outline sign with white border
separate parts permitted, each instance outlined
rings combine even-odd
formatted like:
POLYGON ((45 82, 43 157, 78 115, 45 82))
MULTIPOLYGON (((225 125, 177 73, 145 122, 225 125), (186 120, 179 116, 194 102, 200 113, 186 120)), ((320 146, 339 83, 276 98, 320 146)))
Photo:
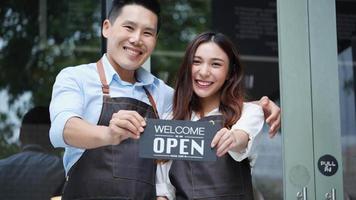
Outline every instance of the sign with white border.
POLYGON ((215 149, 212 149, 210 145, 213 138, 217 131, 221 129, 221 126, 213 121, 196 121, 174 120, 147 119, 145 129, 139 140, 139 155, 144 158, 167 159, 203 161, 216 161, 216 154, 215 149))

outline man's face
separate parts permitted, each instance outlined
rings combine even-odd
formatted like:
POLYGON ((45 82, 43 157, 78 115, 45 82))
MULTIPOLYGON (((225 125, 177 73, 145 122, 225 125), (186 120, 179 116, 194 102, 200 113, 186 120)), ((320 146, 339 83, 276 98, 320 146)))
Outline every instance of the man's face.
POLYGON ((121 12, 112 25, 109 20, 105 20, 103 26, 103 34, 106 39, 107 37, 107 55, 110 62, 117 71, 133 71, 139 68, 152 53, 156 44, 157 34, 157 26, 158 18, 153 12, 139 5, 127 5, 123 7, 121 12))

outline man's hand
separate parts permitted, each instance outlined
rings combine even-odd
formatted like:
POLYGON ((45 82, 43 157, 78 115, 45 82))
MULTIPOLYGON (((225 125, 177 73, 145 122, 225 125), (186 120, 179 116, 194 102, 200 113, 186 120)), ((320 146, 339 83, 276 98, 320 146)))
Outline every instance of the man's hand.
POLYGON ((266 96, 263 96, 258 102, 259 105, 263 108, 264 114, 266 121, 266 123, 270 126, 269 133, 270 138, 274 137, 280 128, 281 126, 281 109, 272 101, 266 96))
POLYGON ((113 145, 118 144, 122 141, 128 138, 139 139, 140 136, 143 131, 146 124, 145 120, 140 114, 135 111, 125 110, 121 110, 116 113, 114 113, 111 120, 110 119, 109 128, 109 134, 108 134, 110 142, 113 145))
POLYGON ((86 149, 90 149, 108 145, 114 145, 118 144, 129 137, 134 139, 138 139, 144 130, 146 123, 143 117, 135 111, 121 110, 113 114, 109 124, 109 126, 96 125, 89 123, 78 117, 73 117, 67 120, 64 129, 63 133, 64 141, 69 145, 74 147, 86 149))

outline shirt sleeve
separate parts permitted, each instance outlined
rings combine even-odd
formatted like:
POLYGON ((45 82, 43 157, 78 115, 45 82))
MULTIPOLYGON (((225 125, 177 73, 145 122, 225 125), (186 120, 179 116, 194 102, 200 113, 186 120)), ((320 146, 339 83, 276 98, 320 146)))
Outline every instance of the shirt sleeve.
POLYGON ((171 159, 170 161, 160 164, 157 165, 156 176, 156 195, 158 196, 162 196, 166 197, 170 200, 174 200, 175 198, 175 188, 171 183, 169 179, 169 171, 171 167, 172 163, 171 159))
POLYGON ((63 70, 59 73, 53 86, 52 97, 50 105, 50 115, 51 119, 50 138, 51 142, 54 147, 66 147, 70 146, 66 144, 63 137, 63 130, 66 123, 69 118, 74 117, 78 117, 82 118, 83 96, 81 86, 77 78, 72 67, 63 70))
POLYGON ((256 145, 258 142, 259 138, 261 134, 264 123, 264 114, 262 109, 263 108, 258 105, 251 103, 244 103, 242 113, 240 118, 232 127, 232 129, 236 129, 241 130, 245 132, 249 135, 249 141, 246 149, 240 152, 237 152, 229 151, 230 156, 235 160, 237 161, 241 161, 248 157, 250 158, 251 164, 253 164, 255 159, 256 159, 257 154, 256 153, 256 145))
POLYGON ((173 100, 173 96, 174 92, 172 88, 167 86, 165 88, 163 104, 163 112, 161 116, 159 117, 162 119, 172 119, 172 115, 173 103, 172 105, 173 100))

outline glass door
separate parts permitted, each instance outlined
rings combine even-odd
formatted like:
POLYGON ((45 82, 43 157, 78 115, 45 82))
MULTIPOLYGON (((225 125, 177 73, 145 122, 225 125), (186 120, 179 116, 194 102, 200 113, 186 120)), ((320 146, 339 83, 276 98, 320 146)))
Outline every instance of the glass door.
POLYGON ((340 113, 337 58, 335 1, 304 0, 300 1, 277 0, 278 17, 280 68, 282 114, 284 166, 284 199, 343 199, 342 168, 342 163, 340 139, 340 113))

